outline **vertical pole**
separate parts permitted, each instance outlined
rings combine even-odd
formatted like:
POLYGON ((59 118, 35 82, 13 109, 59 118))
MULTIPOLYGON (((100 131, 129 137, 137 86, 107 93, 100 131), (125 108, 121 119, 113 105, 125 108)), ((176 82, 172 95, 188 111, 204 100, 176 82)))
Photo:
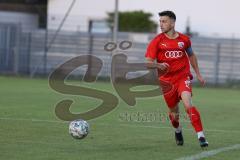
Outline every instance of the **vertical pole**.
POLYGON ((234 54, 235 50, 235 42, 234 44, 235 40, 235 36, 233 32, 231 40, 231 51, 230 60, 231 58, 230 63, 230 69, 228 74, 229 76, 228 75, 228 80, 232 81, 234 78, 233 69, 234 71, 234 58, 235 52, 234 54))
POLYGON ((114 21, 113 36, 113 42, 117 43, 118 29, 118 19, 119 21, 118 14, 118 0, 115 0, 115 6, 114 17, 114 21))
MULTIPOLYGON (((47 15, 46 18, 46 29, 45 34, 44 49, 44 57, 43 58, 44 64, 43 68, 44 66, 44 73, 42 74, 46 75, 47 73, 47 58, 48 48, 49 50, 48 45, 48 17, 47 15)), ((47 14, 48 16, 48 0, 47 2, 46 9, 47 14)))
POLYGON ((44 67, 43 65, 44 69, 43 74, 46 75, 47 73, 47 59, 48 45, 48 28, 46 27, 45 35, 44 48, 44 55, 43 59, 44 63, 44 67))
POLYGON ((219 81, 219 69, 220 57, 220 53, 221 45, 219 42, 217 45, 216 57, 215 62, 215 68, 214 83, 216 85, 218 85, 219 81))
POLYGON ((17 56, 15 50, 17 49, 13 49, 13 53, 14 53, 13 55, 14 61, 12 62, 12 66, 11 63, 9 65, 9 59, 11 59, 10 55, 11 51, 10 52, 11 47, 10 45, 11 41, 10 37, 11 37, 10 33, 11 35, 11 26, 6 26, 6 31, 5 29, 6 34, 6 38, 5 43, 6 41, 5 52, 5 56, 6 54, 5 61, 5 65, 8 71, 10 68, 12 72, 15 72, 16 63, 15 62, 17 58, 15 57, 17 56), (12 67, 13 64, 13 70, 11 69, 12 67), (10 66, 11 64, 11 68, 10 66))
POLYGON ((28 61, 27 70, 27 74, 29 74, 30 76, 31 79, 31 48, 32 43, 31 45, 32 41, 32 35, 31 31, 28 35, 28 61))
POLYGON ((93 54, 93 44, 94 46, 93 42, 94 38, 92 33, 89 33, 89 49, 88 54, 89 52, 88 65, 89 73, 89 77, 85 78, 89 80, 90 78, 91 80, 93 67, 92 62, 92 57, 91 57, 93 54))
MULTIPOLYGON (((118 37, 118 27, 119 21, 118 23, 119 19, 118 6, 118 2, 120 1, 116 0, 115 1, 115 6, 114 17, 113 32, 113 42, 116 43, 117 43, 118 37)), ((110 74, 111 73, 112 65, 111 61, 109 66, 110 70, 110 74)), ((110 59, 112 59, 112 55, 113 56, 115 51, 112 51, 110 59)), ((110 75, 110 80, 112 75, 112 78, 116 76, 112 74, 114 74, 115 73, 111 74, 110 75)))
MULTIPOLYGON (((13 28, 16 29, 16 38, 15 36, 16 40, 16 44, 13 51, 14 53, 14 74, 16 74, 16 76, 19 72, 19 56, 20 52, 21 38, 21 26, 20 24, 14 27, 13 28)), ((9 29, 12 29, 10 27, 9 29)), ((11 34, 12 33, 8 34, 11 35, 11 34)), ((10 31, 12 30, 9 30, 10 31)))

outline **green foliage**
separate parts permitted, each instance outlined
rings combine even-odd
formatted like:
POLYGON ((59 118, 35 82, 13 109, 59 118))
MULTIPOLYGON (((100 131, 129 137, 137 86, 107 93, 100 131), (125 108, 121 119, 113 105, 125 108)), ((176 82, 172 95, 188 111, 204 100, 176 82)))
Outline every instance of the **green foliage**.
MULTIPOLYGON (((157 24, 153 21, 151 19, 152 15, 151 13, 147 13, 140 10, 141 11, 135 11, 119 12, 119 31, 124 32, 156 32, 157 28, 157 24)), ((108 15, 107 21, 110 27, 112 28, 113 23, 114 19, 114 12, 109 12, 108 15)))

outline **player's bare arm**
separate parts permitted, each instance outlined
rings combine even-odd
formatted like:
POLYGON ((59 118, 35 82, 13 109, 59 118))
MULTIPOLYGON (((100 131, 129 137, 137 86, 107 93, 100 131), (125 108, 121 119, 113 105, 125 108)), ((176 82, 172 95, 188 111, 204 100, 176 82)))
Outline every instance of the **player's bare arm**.
POLYGON ((196 74, 197 78, 201 84, 203 86, 204 86, 206 82, 202 76, 201 77, 200 71, 198 65, 198 63, 196 55, 195 55, 193 52, 189 58, 190 62, 190 63, 194 70, 196 74))
POLYGON ((163 71, 167 70, 169 66, 167 63, 156 63, 154 59, 148 57, 146 58, 147 68, 151 69, 155 69, 155 68, 159 69, 163 71))

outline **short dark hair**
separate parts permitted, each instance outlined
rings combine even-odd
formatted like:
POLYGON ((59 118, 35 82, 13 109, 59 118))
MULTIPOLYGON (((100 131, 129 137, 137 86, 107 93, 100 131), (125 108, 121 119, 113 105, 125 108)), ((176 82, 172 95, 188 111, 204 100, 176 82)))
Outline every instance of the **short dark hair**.
POLYGON ((175 21, 176 21, 176 16, 174 12, 173 11, 165 10, 167 11, 163 11, 158 13, 160 17, 161 16, 167 16, 175 21))

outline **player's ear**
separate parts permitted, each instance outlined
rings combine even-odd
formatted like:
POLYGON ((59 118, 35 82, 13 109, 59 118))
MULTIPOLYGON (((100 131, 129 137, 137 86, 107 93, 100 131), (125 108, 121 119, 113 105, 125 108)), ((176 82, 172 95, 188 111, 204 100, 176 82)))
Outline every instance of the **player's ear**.
POLYGON ((171 26, 174 27, 175 27, 175 20, 171 19, 171 26))

